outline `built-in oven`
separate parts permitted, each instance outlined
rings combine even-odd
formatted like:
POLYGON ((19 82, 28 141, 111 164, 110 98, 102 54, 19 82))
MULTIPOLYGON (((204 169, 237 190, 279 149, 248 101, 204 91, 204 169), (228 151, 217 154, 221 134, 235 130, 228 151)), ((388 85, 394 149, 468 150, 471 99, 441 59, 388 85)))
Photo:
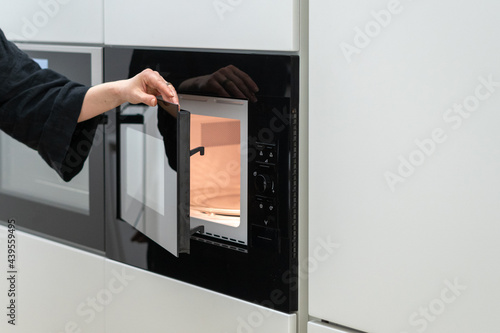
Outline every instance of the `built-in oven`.
POLYGON ((114 179, 107 184, 116 188, 108 203, 116 212, 108 217, 106 252, 110 258, 219 292, 287 312, 297 311, 297 247, 298 57, 293 55, 250 54, 116 48, 105 48, 105 81, 129 78, 146 68, 154 69, 175 86, 179 94, 180 107, 160 100, 157 107, 123 104, 111 115, 107 130, 109 153, 109 176, 114 179))
MULTIPOLYGON (((104 252, 104 154, 103 127, 99 125, 89 158, 78 175, 69 182, 64 182, 42 159, 37 152, 13 139, 4 133, 0 133, 0 220, 5 222, 10 218, 16 219, 17 225, 21 228, 84 248, 104 252)), ((43 68, 51 69, 66 76, 72 80, 88 86, 102 83, 102 48, 96 47, 27 44, 17 45, 43 68)), ((84 147, 81 149, 90 149, 90 144, 84 147)))

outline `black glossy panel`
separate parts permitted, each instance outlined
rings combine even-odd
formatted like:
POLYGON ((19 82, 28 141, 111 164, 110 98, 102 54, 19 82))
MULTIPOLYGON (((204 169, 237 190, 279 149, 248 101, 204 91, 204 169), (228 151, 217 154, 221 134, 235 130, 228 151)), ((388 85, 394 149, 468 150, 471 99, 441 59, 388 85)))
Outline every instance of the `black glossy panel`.
MULTIPOLYGON (((113 187, 107 200, 108 206, 113 213, 108 212, 106 253, 109 258, 232 296, 287 312, 297 311, 297 188, 296 184, 297 167, 298 57, 285 55, 242 54, 111 48, 106 48, 105 53, 105 81, 129 78, 147 67, 156 70, 173 83, 179 93, 197 95, 242 99, 248 100, 248 141, 244 143, 248 157, 248 217, 249 245, 240 247, 205 236, 198 235, 191 239, 190 255, 182 254, 177 258, 126 223, 117 219, 116 210, 119 204, 116 188, 120 186, 117 175, 120 168, 116 161, 116 156, 112 148, 106 159, 111 168, 107 169, 107 185, 113 187)), ((173 120, 170 126, 163 126, 162 134, 166 142, 177 140, 176 126, 173 120)), ((116 117, 112 116, 107 134, 109 148, 114 145, 116 117)), ((175 145, 165 143, 170 166, 177 165, 173 158, 178 154, 167 149, 175 145)))

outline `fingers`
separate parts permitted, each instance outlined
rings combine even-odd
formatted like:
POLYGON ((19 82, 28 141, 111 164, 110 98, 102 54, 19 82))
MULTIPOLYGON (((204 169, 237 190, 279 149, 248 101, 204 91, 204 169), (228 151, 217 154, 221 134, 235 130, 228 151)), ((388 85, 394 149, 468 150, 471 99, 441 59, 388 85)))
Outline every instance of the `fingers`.
POLYGON ((227 77, 218 71, 211 76, 209 76, 209 79, 207 85, 208 90, 222 97, 228 97, 247 98, 239 91, 237 91, 233 94, 226 90, 224 86, 225 81, 227 77))
POLYGON ((254 93, 258 93, 259 89, 257 85, 248 74, 244 72, 236 67, 232 65, 231 65, 229 66, 228 66, 239 79, 245 84, 248 89, 254 93))
POLYGON ((230 96, 240 98, 246 98, 255 103, 257 100, 255 93, 259 91, 257 84, 252 80, 250 76, 233 65, 228 65, 230 66, 225 67, 218 71, 220 78, 218 81, 224 90, 227 91, 230 96))
MULTIPOLYGON (((169 89, 172 95, 172 99, 168 101, 170 101, 175 104, 179 104, 179 101, 177 93, 175 87, 169 82, 165 81, 168 89, 169 89)), ((165 96, 161 95, 165 98, 167 97, 165 96)))
POLYGON ((165 100, 175 104, 179 104, 178 96, 176 91, 172 84, 168 82, 157 72, 150 69, 146 69, 138 75, 142 76, 141 77, 143 84, 143 92, 151 96, 148 105, 152 106, 156 106, 156 96, 161 95, 165 100), (151 98, 154 99, 154 105, 151 105, 151 98))

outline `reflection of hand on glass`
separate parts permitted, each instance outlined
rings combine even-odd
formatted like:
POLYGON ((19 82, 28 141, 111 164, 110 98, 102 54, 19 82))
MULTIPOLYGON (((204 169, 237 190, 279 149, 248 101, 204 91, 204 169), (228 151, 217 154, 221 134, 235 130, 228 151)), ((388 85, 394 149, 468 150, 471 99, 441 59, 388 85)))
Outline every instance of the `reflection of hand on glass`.
POLYGON ((224 97, 232 97, 236 98, 247 99, 252 102, 257 102, 256 93, 260 90, 256 84, 249 75, 232 65, 228 66, 224 67, 211 74, 192 78, 186 80, 179 85, 179 91, 201 92, 212 93, 224 97))

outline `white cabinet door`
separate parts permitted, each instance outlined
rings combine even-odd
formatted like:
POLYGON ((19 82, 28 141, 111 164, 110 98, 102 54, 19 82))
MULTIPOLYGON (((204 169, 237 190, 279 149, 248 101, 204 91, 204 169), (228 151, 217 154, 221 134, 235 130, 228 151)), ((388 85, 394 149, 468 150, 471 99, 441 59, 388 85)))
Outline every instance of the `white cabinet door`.
POLYGON ((0 301, 3 305, 0 326, 0 332, 30 333, 34 332, 41 333, 85 333, 104 332, 104 304, 108 300, 103 292, 104 272, 104 258, 19 231, 15 231, 15 263, 10 268, 7 259, 7 240, 13 239, 7 237, 7 231, 4 226, 0 226, 0 252, 2 275, 0 282, 0 301), (12 311, 5 308, 14 303, 14 318, 5 315, 12 311), (15 326, 7 322, 14 319, 15 326))
POLYGON ((106 309, 106 332, 118 332, 125 333, 148 332, 219 333, 249 332, 260 333, 296 333, 296 314, 288 315, 184 283, 112 261, 106 260, 106 288, 112 292, 113 296, 106 309))
POLYGON ((308 322, 307 331, 307 333, 354 333, 354 331, 347 329, 343 329, 335 328, 319 322, 308 322))
POLYGON ((59 42, 68 43, 103 43, 103 0, 88 0, 84 1, 66 0, 23 0, 25 1, 4 2, 0 14, 0 27, 4 32, 8 39, 15 41, 59 42))
POLYGON ((177 0, 145 0, 141 1, 127 0, 105 0, 105 43, 111 45, 125 45, 198 48, 271 50, 290 51, 298 50, 299 18, 299 0, 293 0, 268 1, 262 0, 193 0, 189 1, 177 0))
POLYGON ((500 307, 500 241, 500 112, 500 25, 497 14, 500 10, 500 2, 493 0, 466 1, 352 0, 328 1, 310 0, 310 193, 310 265, 309 269, 310 315, 369 333, 441 333, 496 332, 500 307))

